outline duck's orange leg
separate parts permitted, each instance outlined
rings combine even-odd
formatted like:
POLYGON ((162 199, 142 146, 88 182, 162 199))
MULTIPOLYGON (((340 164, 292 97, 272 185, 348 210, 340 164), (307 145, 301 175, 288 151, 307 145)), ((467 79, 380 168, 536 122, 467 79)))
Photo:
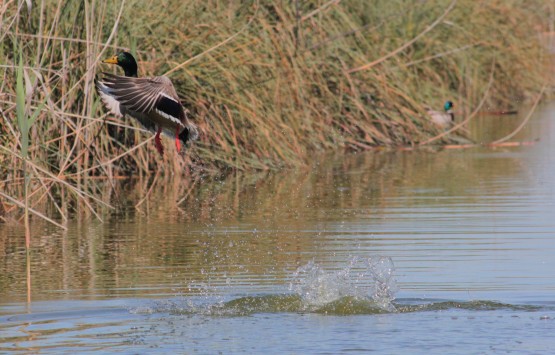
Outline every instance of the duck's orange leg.
POLYGON ((155 147, 162 157, 163 156, 164 150, 163 146, 161 142, 160 136, 162 129, 163 128, 159 127, 155 136, 155 147))
POLYGON ((179 125, 176 127, 175 138, 176 147, 178 154, 181 150, 181 145, 180 140, 178 136, 179 136, 179 130, 180 126, 179 125))

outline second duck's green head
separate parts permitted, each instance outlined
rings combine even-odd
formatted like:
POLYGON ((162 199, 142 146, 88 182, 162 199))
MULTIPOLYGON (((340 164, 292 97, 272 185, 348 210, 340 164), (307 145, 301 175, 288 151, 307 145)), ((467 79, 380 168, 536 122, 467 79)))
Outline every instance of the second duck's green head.
POLYGON ((454 106, 452 102, 450 101, 446 101, 444 105, 444 109, 446 112, 452 110, 453 106, 454 106))
POLYGON ((137 63, 134 57, 130 53, 126 52, 121 52, 116 55, 102 61, 104 63, 115 64, 121 67, 124 71, 126 76, 133 77, 137 77, 137 63))

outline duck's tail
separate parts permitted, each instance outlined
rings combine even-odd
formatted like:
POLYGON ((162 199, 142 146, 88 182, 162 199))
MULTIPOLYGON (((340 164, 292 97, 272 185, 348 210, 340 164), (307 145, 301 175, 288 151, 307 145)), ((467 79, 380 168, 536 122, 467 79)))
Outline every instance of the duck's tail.
MULTIPOLYGON (((179 135, 178 138, 185 144, 189 141, 194 141, 198 139, 199 135, 198 127, 192 122, 190 121, 188 117, 185 120, 185 127, 179 135)), ((185 113, 187 117, 188 115, 187 109, 185 113)))

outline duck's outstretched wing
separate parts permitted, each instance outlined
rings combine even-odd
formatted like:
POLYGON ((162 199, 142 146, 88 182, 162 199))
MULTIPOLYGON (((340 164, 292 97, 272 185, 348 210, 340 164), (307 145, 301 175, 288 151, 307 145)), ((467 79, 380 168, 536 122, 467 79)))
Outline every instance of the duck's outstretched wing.
POLYGON ((127 77, 110 74, 105 73, 103 78, 97 81, 97 87, 107 107, 116 115, 123 115, 127 111, 142 113, 149 113, 153 111, 170 120, 179 125, 184 125, 185 113, 173 86, 171 82, 167 77, 163 76, 148 78, 143 78, 127 77))

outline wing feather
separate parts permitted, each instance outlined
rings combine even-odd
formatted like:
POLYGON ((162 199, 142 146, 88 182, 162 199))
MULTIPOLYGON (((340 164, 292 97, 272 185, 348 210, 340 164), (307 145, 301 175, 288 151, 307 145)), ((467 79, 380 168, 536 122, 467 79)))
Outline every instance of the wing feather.
POLYGON ((110 74, 104 74, 104 78, 101 82, 104 87, 103 91, 111 96, 128 110, 137 112, 146 113, 158 109, 157 105, 161 103, 168 103, 168 98, 180 106, 178 112, 172 107, 172 114, 177 114, 176 119, 180 121, 184 117, 183 109, 177 97, 177 95, 170 80, 166 77, 141 78, 127 77, 110 74))

